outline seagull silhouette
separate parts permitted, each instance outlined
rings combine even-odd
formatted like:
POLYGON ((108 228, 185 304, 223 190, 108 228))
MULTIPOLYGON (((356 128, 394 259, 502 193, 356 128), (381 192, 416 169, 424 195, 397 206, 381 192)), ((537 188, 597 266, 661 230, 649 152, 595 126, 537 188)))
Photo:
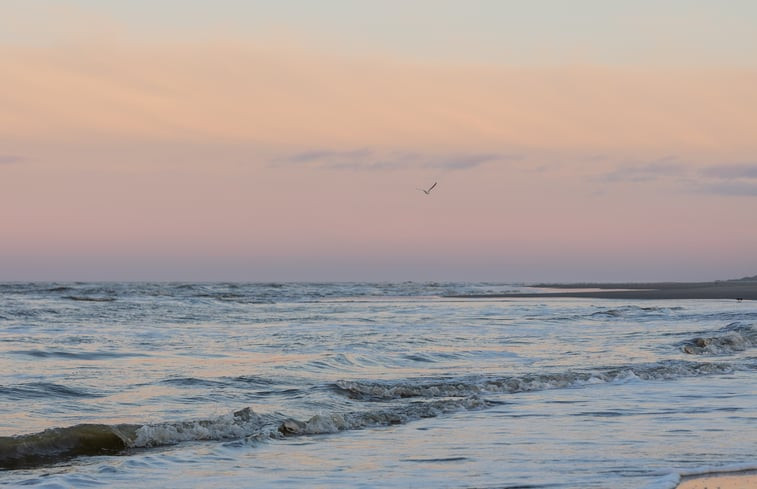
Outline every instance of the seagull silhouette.
POLYGON ((431 194, 430 193, 434 188, 437 184, 437 182, 434 182, 434 184, 426 190, 427 189, 418 188, 416 189, 423 192, 427 195, 431 194))

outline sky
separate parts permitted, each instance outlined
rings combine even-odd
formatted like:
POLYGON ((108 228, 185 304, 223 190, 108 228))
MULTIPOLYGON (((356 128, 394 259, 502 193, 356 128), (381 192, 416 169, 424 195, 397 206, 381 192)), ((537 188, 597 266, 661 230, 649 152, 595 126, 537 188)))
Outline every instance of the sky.
POLYGON ((0 280, 421 281, 459 280, 504 282, 702 280, 734 278, 757 274, 757 32, 757 2, 686 0, 385 1, 99 0, 6 0, 0 3, 0 280), (429 196, 418 191, 439 182, 429 196))

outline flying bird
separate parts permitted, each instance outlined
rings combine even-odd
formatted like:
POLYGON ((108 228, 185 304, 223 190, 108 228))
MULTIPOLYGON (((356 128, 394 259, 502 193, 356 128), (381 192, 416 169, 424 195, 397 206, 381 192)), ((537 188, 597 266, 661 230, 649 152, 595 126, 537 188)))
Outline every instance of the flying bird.
POLYGON ((418 188, 416 189, 423 192, 427 195, 431 194, 430 193, 434 188, 437 184, 437 182, 433 182, 435 183, 430 187, 427 189, 418 188))

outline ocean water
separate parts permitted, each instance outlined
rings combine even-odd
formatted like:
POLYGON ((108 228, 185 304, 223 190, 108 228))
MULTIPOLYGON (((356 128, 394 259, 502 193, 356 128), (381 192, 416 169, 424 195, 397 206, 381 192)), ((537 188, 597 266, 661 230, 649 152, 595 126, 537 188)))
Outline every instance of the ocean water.
POLYGON ((757 303, 713 300, 639 301, 587 299, 495 298, 475 299, 456 296, 523 291, 519 285, 480 283, 252 283, 0 283, 0 486, 42 488, 256 488, 674 488, 682 474, 757 468, 757 303))

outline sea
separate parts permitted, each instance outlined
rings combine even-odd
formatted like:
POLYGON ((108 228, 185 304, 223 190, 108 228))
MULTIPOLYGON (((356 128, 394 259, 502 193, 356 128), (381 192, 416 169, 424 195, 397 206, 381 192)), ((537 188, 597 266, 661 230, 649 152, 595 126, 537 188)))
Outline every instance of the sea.
POLYGON ((520 283, 0 283, 0 486, 31 488, 403 488, 518 489, 555 488, 674 489, 684 475, 757 469, 757 302, 729 300, 632 300, 496 297, 534 291, 520 283))

